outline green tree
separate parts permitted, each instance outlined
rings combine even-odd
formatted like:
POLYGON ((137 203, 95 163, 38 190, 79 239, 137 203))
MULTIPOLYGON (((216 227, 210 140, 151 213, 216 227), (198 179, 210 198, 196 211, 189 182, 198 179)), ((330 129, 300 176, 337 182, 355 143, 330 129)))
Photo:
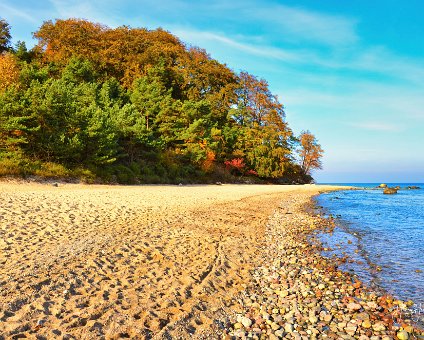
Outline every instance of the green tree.
POLYGON ((11 37, 10 30, 10 26, 6 20, 2 19, 0 19, 0 54, 10 49, 10 43, 11 37))

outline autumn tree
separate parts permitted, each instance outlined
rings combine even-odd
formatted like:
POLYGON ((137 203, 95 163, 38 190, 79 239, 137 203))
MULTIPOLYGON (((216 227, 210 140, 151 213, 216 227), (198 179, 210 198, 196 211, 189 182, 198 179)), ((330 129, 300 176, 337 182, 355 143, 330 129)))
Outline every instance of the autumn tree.
POLYGON ((18 64, 15 57, 10 53, 8 52, 0 55, 0 92, 4 91, 9 87, 13 85, 17 85, 19 78, 19 72, 20 72, 18 64))
POLYGON ((302 131, 299 137, 299 147, 297 151, 300 159, 300 163, 302 170, 305 175, 310 175, 311 171, 315 169, 322 169, 322 164, 321 159, 323 155, 323 150, 314 135, 308 131, 302 131))
POLYGON ((252 175, 277 181, 304 182, 311 179, 307 174, 313 169, 319 168, 322 150, 308 131, 295 139, 285 117, 284 106, 271 91, 267 81, 245 72, 237 74, 225 65, 214 59, 203 49, 186 45, 179 38, 160 28, 152 30, 125 26, 114 28, 80 19, 46 21, 34 35, 39 43, 29 51, 22 41, 10 49, 9 25, 2 19, 0 29, 0 153, 16 159, 18 164, 29 164, 25 171, 52 163, 68 169, 88 169, 106 181, 161 183, 208 180, 216 176, 237 176, 252 175), (302 158, 302 167, 294 161, 296 145, 302 158))
POLYGON ((285 114, 283 105, 279 102, 277 97, 270 92, 267 82, 243 71, 239 76, 239 86, 237 90, 238 101, 236 107, 230 111, 230 116, 236 124, 235 128, 238 132, 234 147, 234 156, 238 157, 242 156, 250 168, 255 171, 262 177, 276 178, 283 176, 286 163, 290 162, 290 155, 291 151, 290 140, 292 133, 285 120, 285 114))

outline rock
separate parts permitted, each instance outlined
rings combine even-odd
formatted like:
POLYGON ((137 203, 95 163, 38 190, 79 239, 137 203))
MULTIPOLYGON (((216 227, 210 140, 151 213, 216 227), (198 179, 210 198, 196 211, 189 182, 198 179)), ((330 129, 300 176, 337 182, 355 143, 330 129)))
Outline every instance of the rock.
POLYGON ((386 330, 386 328, 384 324, 380 322, 377 323, 372 326, 372 327, 374 331, 382 331, 386 330))
POLYGON ((380 188, 387 188, 387 184, 383 183, 378 186, 380 188))
POLYGON ((357 327, 356 325, 352 324, 348 324, 345 328, 346 333, 350 335, 351 336, 352 336, 356 333, 357 327))
POLYGON ((274 322, 272 323, 271 324, 271 329, 275 331, 275 330, 279 330, 281 328, 280 325, 274 322))
POLYGON ((401 332, 400 330, 397 334, 397 338, 401 340, 405 340, 409 339, 409 335, 408 332, 407 332, 403 330, 401 332))
POLYGON ((250 327, 252 325, 252 321, 248 318, 246 317, 242 317, 240 321, 242 325, 246 328, 250 327))
POLYGON ((333 316, 330 314, 326 314, 324 317, 324 321, 328 323, 332 320, 333 316))
POLYGON ((286 323, 284 326, 284 328, 285 332, 290 333, 292 333, 294 329, 293 325, 289 323, 286 323))
POLYGON ((240 329, 239 329, 235 331, 234 334, 235 337, 241 338, 245 337, 246 332, 244 330, 240 329))
POLYGON ((421 188, 417 186, 416 186, 408 186, 407 189, 410 190, 416 190, 421 188))
POLYGON ((348 304, 347 307, 349 310, 354 311, 361 309, 361 305, 356 303, 354 303, 352 302, 348 304))
POLYGON ((394 188, 385 188, 383 192, 383 194, 396 194, 398 190, 394 188))
POLYGON ((275 333, 275 337, 276 335, 278 338, 282 338, 284 334, 284 330, 282 329, 278 329, 280 330, 275 331, 274 335, 275 333))
POLYGON ((362 323, 362 327, 367 329, 371 328, 372 325, 371 324, 369 320, 367 319, 368 320, 364 320, 362 323))
POLYGON ((238 323, 235 323, 233 327, 235 328, 233 329, 239 329, 243 328, 243 325, 241 323, 237 322, 238 323))
POLYGON ((309 320, 311 323, 312 324, 316 324, 318 322, 318 318, 315 316, 311 316, 310 315, 309 320))

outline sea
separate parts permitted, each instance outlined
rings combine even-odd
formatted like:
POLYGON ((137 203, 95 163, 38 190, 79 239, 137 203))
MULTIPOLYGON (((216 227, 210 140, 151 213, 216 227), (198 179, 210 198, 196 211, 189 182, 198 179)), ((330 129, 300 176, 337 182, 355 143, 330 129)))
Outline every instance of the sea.
POLYGON ((375 189, 381 183, 330 183, 366 189, 339 191, 321 194, 315 198, 317 207, 323 215, 334 218, 336 226, 333 233, 321 233, 319 237, 324 247, 328 249, 322 253, 329 257, 342 257, 347 256, 349 260, 339 268, 345 271, 353 272, 364 282, 373 288, 390 294, 397 298, 406 301, 411 300, 416 304, 411 309, 418 319, 423 319, 424 313, 424 183, 386 183, 390 187, 400 186, 398 193, 393 195, 384 195, 382 189, 375 189), (407 190, 407 186, 417 186, 421 189, 407 190))

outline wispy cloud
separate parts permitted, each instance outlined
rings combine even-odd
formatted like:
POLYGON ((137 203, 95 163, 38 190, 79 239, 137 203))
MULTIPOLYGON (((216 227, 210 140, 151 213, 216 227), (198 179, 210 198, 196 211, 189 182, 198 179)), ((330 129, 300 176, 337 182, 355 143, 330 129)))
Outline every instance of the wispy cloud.
POLYGON ((403 127, 390 123, 382 121, 383 122, 373 121, 369 122, 365 121, 366 122, 350 123, 348 125, 353 127, 356 128, 373 131, 388 132, 399 132, 403 130, 403 127))
POLYGON ((270 44, 245 42, 248 40, 252 41, 251 37, 241 37, 243 36, 232 37, 220 32, 207 31, 203 31, 187 28, 174 27, 170 30, 185 41, 192 43, 210 41, 229 47, 234 50, 239 50, 254 56, 258 56, 299 65, 308 66, 317 66, 323 69, 356 71, 374 73, 393 79, 397 79, 424 85, 424 64, 422 60, 416 60, 396 55, 392 52, 382 47, 373 47, 363 48, 359 46, 345 54, 343 53, 325 53, 318 49, 311 48, 307 50, 301 49, 276 47, 270 44))
POLYGON ((295 7, 291 7, 283 5, 278 5, 265 8, 259 4, 254 10, 249 11, 249 15, 256 20, 263 20, 275 26, 283 35, 309 42, 318 43, 334 46, 346 45, 350 45, 357 42, 359 38, 356 32, 357 21, 351 18, 335 15, 331 15, 295 7))
POLYGON ((9 20, 15 17, 19 18, 32 23, 37 23, 39 22, 37 18, 33 15, 31 15, 25 11, 6 4, 4 3, 0 3, 0 9, 1 17, 7 18, 9 20))
POLYGON ((118 26, 124 24, 116 21, 116 15, 112 15, 108 12, 112 12, 114 7, 112 4, 107 1, 91 1, 73 0, 75 1, 67 0, 49 0, 57 14, 56 13, 57 17, 62 19, 69 18, 81 18, 101 23, 107 25, 114 26, 118 26))
POLYGON ((217 42, 238 50, 254 55, 269 58, 290 62, 299 61, 299 53, 294 53, 269 46, 256 45, 244 43, 240 40, 233 39, 225 35, 213 32, 190 30, 177 28, 171 32, 184 40, 189 42, 200 41, 204 41, 208 40, 217 42))

